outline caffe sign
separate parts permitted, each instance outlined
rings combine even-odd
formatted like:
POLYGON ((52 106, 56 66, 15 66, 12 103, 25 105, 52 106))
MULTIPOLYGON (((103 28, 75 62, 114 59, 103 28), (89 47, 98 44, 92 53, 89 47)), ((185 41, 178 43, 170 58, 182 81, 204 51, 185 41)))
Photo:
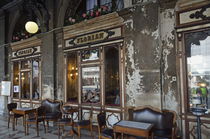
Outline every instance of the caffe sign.
POLYGON ((117 28, 105 30, 101 30, 96 32, 89 33, 82 35, 71 38, 67 40, 66 39, 66 43, 65 47, 77 47, 89 44, 93 44, 95 43, 107 41, 111 39, 117 38, 122 36, 121 33, 121 27, 119 27, 117 28))
POLYGON ((29 55, 33 54, 34 50, 33 48, 29 48, 21 50, 20 50, 16 52, 16 54, 18 57, 23 56, 29 55))
POLYGON ((102 32, 98 32, 91 34, 86 35, 76 38, 75 37, 74 44, 79 45, 93 42, 98 41, 104 40, 108 35, 108 33, 104 31, 100 31, 102 32))
POLYGON ((14 58, 28 56, 33 55, 40 52, 40 46, 36 46, 38 47, 33 47, 21 49, 16 51, 12 53, 12 57, 14 58))

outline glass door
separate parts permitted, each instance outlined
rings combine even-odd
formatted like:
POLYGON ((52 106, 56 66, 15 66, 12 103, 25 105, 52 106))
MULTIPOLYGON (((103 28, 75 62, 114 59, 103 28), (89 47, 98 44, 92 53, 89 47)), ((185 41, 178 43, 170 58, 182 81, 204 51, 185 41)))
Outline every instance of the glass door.
POLYGON ((30 78, 31 72, 29 71, 25 71, 20 73, 21 77, 20 75, 21 83, 20 81, 21 85, 20 83, 21 89, 21 99, 30 99, 30 92, 31 88, 30 81, 31 83, 30 78))

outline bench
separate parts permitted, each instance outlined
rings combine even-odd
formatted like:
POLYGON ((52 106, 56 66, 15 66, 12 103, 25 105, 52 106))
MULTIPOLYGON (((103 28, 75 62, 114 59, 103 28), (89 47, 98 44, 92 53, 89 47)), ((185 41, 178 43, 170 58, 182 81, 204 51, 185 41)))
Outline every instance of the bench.
POLYGON ((160 110, 156 108, 154 108, 150 106, 143 106, 145 107, 141 107, 133 108, 133 107, 128 109, 129 116, 129 120, 134 121, 149 123, 155 124, 154 125, 152 130, 154 138, 163 139, 175 139, 176 135, 176 112, 169 110, 160 110))

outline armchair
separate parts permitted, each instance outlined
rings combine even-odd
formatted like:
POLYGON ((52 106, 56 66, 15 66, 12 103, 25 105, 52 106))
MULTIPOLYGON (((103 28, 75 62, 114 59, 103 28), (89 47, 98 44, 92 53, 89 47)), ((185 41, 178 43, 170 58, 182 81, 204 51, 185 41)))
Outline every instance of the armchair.
POLYGON ((129 111, 129 120, 137 121, 142 122, 150 123, 154 124, 153 133, 154 137, 160 139, 175 139, 176 137, 176 112, 169 110, 162 110, 162 111, 156 108, 154 108, 150 106, 146 106, 144 107, 134 108, 130 108, 129 111))
POLYGON ((45 120, 47 123, 47 127, 49 127, 49 121, 51 121, 56 122, 60 117, 61 119, 62 114, 61 109, 60 109, 63 103, 62 102, 62 101, 55 100, 55 101, 47 99, 45 101, 44 99, 41 103, 41 106, 45 107, 45 120))

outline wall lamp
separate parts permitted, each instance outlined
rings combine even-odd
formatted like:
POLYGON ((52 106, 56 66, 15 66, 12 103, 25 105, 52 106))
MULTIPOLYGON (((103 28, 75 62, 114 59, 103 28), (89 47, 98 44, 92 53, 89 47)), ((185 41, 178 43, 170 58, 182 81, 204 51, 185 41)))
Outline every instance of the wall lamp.
POLYGON ((78 68, 72 67, 69 72, 69 75, 72 80, 73 80, 77 77, 75 76, 78 76, 78 68))

